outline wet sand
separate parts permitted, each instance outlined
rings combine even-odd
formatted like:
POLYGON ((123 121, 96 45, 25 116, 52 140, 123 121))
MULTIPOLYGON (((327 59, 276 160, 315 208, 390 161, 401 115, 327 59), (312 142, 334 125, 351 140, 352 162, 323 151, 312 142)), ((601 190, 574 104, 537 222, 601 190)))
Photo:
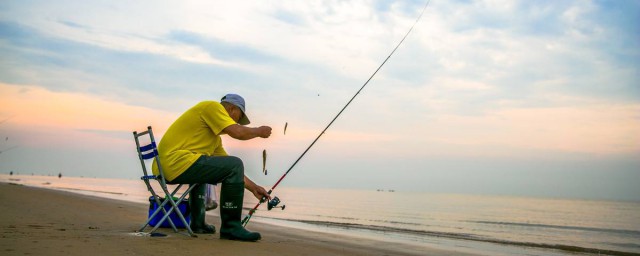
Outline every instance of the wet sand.
MULTIPOLYGON (((0 255, 156 255, 162 253, 168 255, 177 255, 185 253, 192 255, 370 255, 470 255, 461 252, 414 246, 347 236, 333 235, 253 222, 249 226, 250 230, 261 232, 263 239, 257 242, 243 242, 220 240, 218 234, 210 235, 199 235, 195 238, 175 233, 170 229, 159 229, 166 237, 137 236, 135 231, 145 220, 148 205, 82 195, 69 192, 4 183, 0 183, 0 198, 1 202, 0 219, 1 234, 0 245, 0 255)), ((207 216, 207 221, 219 228, 219 219, 214 216, 207 216)))

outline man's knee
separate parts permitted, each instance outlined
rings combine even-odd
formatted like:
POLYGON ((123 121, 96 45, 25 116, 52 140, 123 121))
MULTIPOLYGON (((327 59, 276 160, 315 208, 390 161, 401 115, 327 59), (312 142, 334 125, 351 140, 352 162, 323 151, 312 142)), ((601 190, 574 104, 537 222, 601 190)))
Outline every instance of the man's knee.
POLYGON ((243 161, 238 157, 234 156, 228 156, 228 159, 231 165, 235 167, 233 168, 239 168, 244 169, 243 165, 243 161))
POLYGON ((233 156, 229 156, 229 158, 230 164, 235 175, 236 174, 242 176, 244 176, 244 167, 243 162, 240 158, 233 156))

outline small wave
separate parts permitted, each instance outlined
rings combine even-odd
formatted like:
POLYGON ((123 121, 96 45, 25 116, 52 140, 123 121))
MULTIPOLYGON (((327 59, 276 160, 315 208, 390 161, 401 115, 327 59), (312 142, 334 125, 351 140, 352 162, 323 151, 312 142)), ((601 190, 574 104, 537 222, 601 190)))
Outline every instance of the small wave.
POLYGON ((410 222, 396 221, 382 220, 378 220, 370 219, 366 221, 368 221, 380 223, 398 224, 403 225, 421 226, 427 226, 425 225, 420 223, 410 222))
POLYGON ((640 249, 640 244, 636 243, 606 243, 613 246, 624 247, 639 249, 640 249))
POLYGON ((94 190, 86 189, 70 188, 64 187, 60 187, 56 189, 60 189, 66 190, 79 191, 91 192, 100 193, 110 194, 119 195, 124 195, 124 193, 116 192, 104 191, 94 190))
POLYGON ((614 229, 610 229, 589 227, 567 226, 552 225, 544 224, 521 223, 513 222, 503 222, 481 221, 468 221, 474 223, 487 224, 494 225, 517 226, 525 227, 542 228, 569 230, 590 231, 595 232, 612 233, 625 235, 640 236, 640 231, 630 230, 614 229))
POLYGON ((426 236, 456 239, 480 242, 485 242, 513 246, 518 246, 557 250, 575 253, 582 253, 599 254, 619 256, 640 256, 638 253, 582 247, 569 245, 555 244, 547 244, 527 242, 512 241, 481 237, 476 235, 461 233, 444 232, 421 230, 399 228, 373 225, 367 225, 352 223, 342 223, 325 221, 305 220, 300 220, 277 218, 268 218, 270 219, 274 219, 297 222, 321 226, 332 227, 346 229, 354 229, 367 230, 381 232, 387 232, 405 234, 409 234, 421 236, 426 236))
POLYGON ((356 218, 346 217, 338 216, 322 215, 312 214, 314 215, 309 215, 307 216, 318 217, 326 217, 334 219, 351 220, 359 220, 356 218))
POLYGON ((337 216, 329 215, 307 214, 306 216, 325 218, 334 219, 334 220, 351 221, 356 221, 354 222, 363 221, 376 223, 395 224, 403 225, 420 226, 425 226, 424 224, 413 222, 393 221, 389 220, 373 219, 364 219, 349 217, 337 216))
POLYGON ((364 221, 378 223, 398 224, 402 225, 421 226, 426 226, 423 224, 414 222, 392 221, 392 220, 370 219, 362 219, 350 217, 335 216, 329 215, 325 215, 311 214, 309 215, 305 215, 307 216, 325 218, 335 219, 337 220, 358 221, 364 221))

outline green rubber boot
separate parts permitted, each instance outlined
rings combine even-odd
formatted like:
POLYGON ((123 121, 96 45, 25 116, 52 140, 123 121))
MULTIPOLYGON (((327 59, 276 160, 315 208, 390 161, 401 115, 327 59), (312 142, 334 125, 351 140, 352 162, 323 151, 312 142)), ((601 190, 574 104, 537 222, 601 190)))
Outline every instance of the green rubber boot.
POLYGON ((205 184, 198 184, 190 191, 189 198, 189 204, 191 212, 190 214, 191 218, 190 222, 190 226, 193 232, 199 234, 214 234, 216 231, 214 225, 209 225, 205 223, 205 191, 206 187, 205 184))
POLYGON ((221 218, 220 239, 236 240, 243 241, 256 241, 261 239, 260 233, 247 231, 241 224, 241 216, 243 204, 244 188, 244 183, 226 183, 222 185, 220 203, 220 214, 221 218))

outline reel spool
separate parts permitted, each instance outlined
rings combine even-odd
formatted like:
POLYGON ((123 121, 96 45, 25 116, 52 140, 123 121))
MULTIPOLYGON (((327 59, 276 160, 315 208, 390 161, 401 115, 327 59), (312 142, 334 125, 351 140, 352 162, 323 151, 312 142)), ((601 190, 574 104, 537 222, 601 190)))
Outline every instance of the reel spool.
POLYGON ((273 199, 268 202, 267 206, 268 210, 272 210, 274 208, 282 208, 280 209, 284 210, 286 206, 285 205, 279 206, 277 205, 281 202, 279 198, 278 197, 274 197, 273 199))

